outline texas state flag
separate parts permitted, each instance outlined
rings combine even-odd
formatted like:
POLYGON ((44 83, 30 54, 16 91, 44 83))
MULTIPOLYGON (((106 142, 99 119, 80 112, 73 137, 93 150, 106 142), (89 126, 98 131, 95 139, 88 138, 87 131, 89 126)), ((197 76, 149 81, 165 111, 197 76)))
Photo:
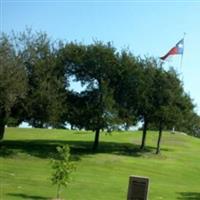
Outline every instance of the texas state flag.
POLYGON ((160 59, 165 60, 168 56, 180 54, 183 55, 184 47, 184 39, 182 39, 171 49, 170 50, 167 54, 161 57, 160 58, 160 59))

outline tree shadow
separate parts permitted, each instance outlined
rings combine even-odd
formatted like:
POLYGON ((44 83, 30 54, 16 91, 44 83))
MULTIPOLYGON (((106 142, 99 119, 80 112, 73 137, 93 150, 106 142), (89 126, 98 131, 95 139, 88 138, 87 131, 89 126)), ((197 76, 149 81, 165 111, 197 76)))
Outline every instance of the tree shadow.
MULTIPOLYGON (((12 157, 18 154, 19 153, 25 153, 36 157, 49 159, 50 158, 56 159, 57 154, 56 149, 56 147, 61 145, 68 144, 70 145, 72 157, 73 160, 79 160, 83 155, 87 155, 99 153, 107 153, 116 155, 120 155, 137 157, 142 156, 146 153, 154 153, 156 148, 148 146, 144 149, 146 150, 141 151, 139 145, 128 143, 106 142, 101 142, 100 141, 98 150, 94 151, 92 149, 93 142, 91 141, 75 141, 47 140, 6 140, 1 142, 0 152, 0 156, 5 157, 12 157)), ((161 150, 168 151, 170 150, 169 149, 163 149, 161 150)))
POLYGON ((178 200, 200 200, 200 192, 181 192, 179 193, 180 197, 179 195, 178 200))
POLYGON ((3 157, 10 157, 13 153, 13 149, 12 151, 9 147, 8 149, 5 145, 3 145, 2 141, 0 144, 0 156, 3 157))
POLYGON ((40 196, 33 195, 29 195, 21 193, 7 193, 8 196, 12 196, 19 197, 22 199, 27 199, 31 200, 29 199, 38 200, 49 200, 53 198, 40 196))

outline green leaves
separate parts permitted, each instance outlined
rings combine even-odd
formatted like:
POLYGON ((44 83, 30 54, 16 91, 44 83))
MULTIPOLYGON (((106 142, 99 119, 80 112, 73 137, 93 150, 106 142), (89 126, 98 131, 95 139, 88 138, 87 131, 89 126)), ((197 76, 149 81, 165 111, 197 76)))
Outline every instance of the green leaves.
POLYGON ((11 124, 17 125, 24 120, 34 127, 45 128, 43 127, 65 128, 67 123, 71 123, 71 127, 89 129, 94 131, 98 131, 116 126, 123 126, 127 128, 135 124, 139 121, 145 122, 147 128, 149 124, 154 124, 156 128, 162 119, 164 126, 168 128, 174 123, 180 130, 190 130, 185 126, 189 118, 196 118, 195 116, 191 117, 194 113, 194 106, 189 96, 184 91, 183 85, 175 71, 171 68, 168 72, 162 68, 162 64, 154 58, 150 57, 141 58, 135 56, 127 50, 117 51, 111 43, 105 43, 98 41, 88 45, 75 42, 65 43, 61 41, 57 42, 51 40, 46 33, 38 32, 33 32, 29 29, 22 33, 16 34, 12 38, 2 34, 0 42, 0 114, 1 124, 11 124), (69 81, 72 76, 75 81, 80 81, 85 90, 79 93, 69 90, 69 81), (8 122, 8 115, 10 118, 8 122))
POLYGON ((67 145, 65 145, 61 147, 57 147, 57 160, 52 160, 52 167, 53 171, 51 180, 53 184, 58 186, 57 195, 58 199, 59 198, 60 190, 60 186, 62 186, 66 187, 69 185, 70 181, 70 175, 75 169, 75 164, 70 159, 70 147, 67 145))
POLYGON ((7 122, 9 116, 12 108, 25 98, 27 90, 27 80, 25 68, 23 64, 23 60, 19 57, 14 47, 11 42, 9 37, 6 35, 2 34, 1 36, 0 34, 0 139, 2 139, 3 138, 4 128, 3 128, 7 122))

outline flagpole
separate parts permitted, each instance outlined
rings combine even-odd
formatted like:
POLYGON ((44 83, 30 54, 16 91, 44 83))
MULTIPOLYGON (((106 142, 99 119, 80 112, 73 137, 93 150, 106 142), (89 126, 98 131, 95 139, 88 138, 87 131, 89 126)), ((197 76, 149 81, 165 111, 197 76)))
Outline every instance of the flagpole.
MULTIPOLYGON (((181 54, 180 66, 181 80, 183 84, 184 77, 183 76, 182 68, 183 60, 183 56, 184 52, 181 54)), ((183 35, 183 39, 184 43, 183 44, 183 48, 185 51, 184 45, 185 47, 185 40, 184 42, 185 37, 186 33, 184 31, 183 35)))
MULTIPOLYGON (((180 68, 182 72, 182 67, 183 59, 183 55, 182 53, 180 63, 180 68)), ((183 41, 185 38, 186 33, 184 31, 183 36, 183 41)), ((185 40, 184 42, 184 46, 185 46, 185 40)), ((186 49, 184 47, 182 48, 186 49)))
POLYGON ((180 65, 180 69, 182 72, 182 68, 183 58, 183 54, 181 56, 180 65))

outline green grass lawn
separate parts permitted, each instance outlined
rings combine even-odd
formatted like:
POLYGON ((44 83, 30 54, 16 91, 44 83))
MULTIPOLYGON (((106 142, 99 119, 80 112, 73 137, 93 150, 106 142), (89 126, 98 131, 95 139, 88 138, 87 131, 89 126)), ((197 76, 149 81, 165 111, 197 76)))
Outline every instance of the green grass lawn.
POLYGON ((111 134, 101 133, 99 150, 94 154, 91 150, 94 134, 90 132, 84 132, 60 130, 32 129, 25 129, 7 128, 4 141, 1 142, 0 157, 0 200, 21 200, 25 199, 42 200, 52 199, 56 193, 56 187, 51 185, 51 170, 50 159, 56 157, 56 146, 64 144, 69 144, 71 148, 73 158, 76 163, 77 169, 72 175, 72 181, 67 189, 63 189, 61 195, 67 200, 126 200, 128 185, 128 179, 129 175, 134 175, 145 176, 150 177, 149 200, 172 200, 176 199, 183 200, 196 200, 200 199, 200 139, 195 138, 181 134, 173 134, 165 132, 163 137, 160 155, 155 155, 155 149, 157 137, 157 132, 148 132, 147 139, 147 148, 142 154, 139 150, 139 146, 141 139, 141 132, 115 132, 111 134))

